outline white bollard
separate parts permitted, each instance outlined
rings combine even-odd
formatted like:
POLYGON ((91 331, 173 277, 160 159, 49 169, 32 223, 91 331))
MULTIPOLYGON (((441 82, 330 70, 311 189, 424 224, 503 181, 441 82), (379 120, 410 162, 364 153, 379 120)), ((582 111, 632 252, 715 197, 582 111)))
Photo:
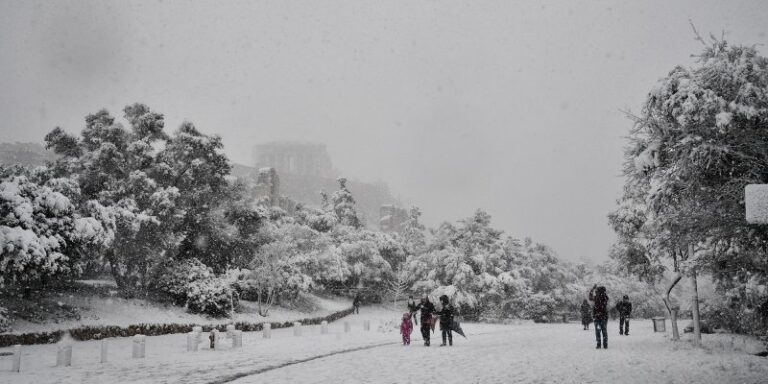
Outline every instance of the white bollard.
POLYGON ((344 332, 350 332, 351 330, 351 324, 347 321, 345 321, 344 324, 344 332))
POLYGON ((301 326, 302 326, 301 322, 294 322, 293 324, 294 332, 294 336, 300 336, 302 335, 302 331, 301 326))
POLYGON ((235 326, 232 324, 230 324, 226 326, 226 338, 232 338, 233 336, 233 331, 235 331, 235 326))
POLYGON ((100 353, 101 351, 100 358, 100 363, 106 363, 108 360, 108 344, 107 340, 103 339, 102 341, 101 339, 101 344, 100 353))
POLYGON ((196 351, 198 350, 198 346, 200 342, 200 334, 196 332, 191 332, 187 333, 187 351, 191 352, 196 351))
POLYGON ((242 346, 242 331, 240 330, 234 330, 232 333, 232 348, 241 348, 242 346))
POLYGON ((56 367, 62 367, 71 366, 72 350, 72 346, 67 344, 58 346, 57 357, 57 362, 56 367))
POLYGON ((364 320, 363 327, 365 331, 370 331, 370 320, 364 320))
POLYGON ((328 328, 328 322, 326 321, 322 321, 321 324, 321 334, 327 334, 329 329, 328 328))
POLYGON ((12 369, 13 372, 20 372, 21 364, 21 345, 17 344, 18 345, 14 345, 14 353, 12 369))
POLYGON ((271 339, 271 323, 263 323, 262 327, 263 331, 263 338, 269 339, 270 337, 271 339))
POLYGON ((132 357, 135 358, 145 358, 145 335, 135 335, 133 338, 133 342, 132 357))

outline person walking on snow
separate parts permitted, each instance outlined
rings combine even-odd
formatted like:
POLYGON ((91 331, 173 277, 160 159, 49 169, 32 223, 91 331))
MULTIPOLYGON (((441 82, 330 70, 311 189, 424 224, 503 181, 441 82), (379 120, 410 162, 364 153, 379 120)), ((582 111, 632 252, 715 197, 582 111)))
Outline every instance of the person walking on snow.
POLYGON ((420 329, 424 342, 424 346, 430 346, 430 334, 431 328, 432 316, 435 311, 435 306, 430 302, 428 297, 426 296, 422 298, 420 304, 415 308, 420 311, 421 325, 420 329))
POLYGON ((589 300, 593 302, 593 315, 595 326, 595 332, 597 344, 596 348, 601 349, 601 333, 602 335, 602 348, 607 349, 608 339, 607 331, 608 311, 608 305, 609 297, 607 296, 606 289, 603 285, 599 287, 595 284, 589 292, 589 300))
POLYGON ((441 310, 435 313, 440 317, 440 326, 442 337, 442 344, 439 346, 446 346, 446 338, 449 346, 452 346, 452 331, 454 312, 454 307, 450 304, 448 296, 443 295, 439 297, 442 305, 441 310))
POLYGON ((408 300, 407 307, 412 316, 413 320, 414 320, 416 325, 418 325, 418 320, 416 314, 417 309, 418 305, 415 301, 412 295, 410 295, 408 300))
POLYGON ((620 325, 620 335, 629 335, 629 320, 631 315, 632 309, 632 305, 629 299, 628 295, 624 295, 622 301, 616 304, 616 308, 619 313, 620 325))
POLYGON ((589 325, 592 321, 592 317, 591 313, 592 309, 587 299, 584 299, 580 309, 583 328, 584 330, 588 330, 589 329, 589 325))
POLYGON ((359 314, 359 309, 361 302, 361 300, 359 294, 360 293, 356 294, 353 300, 353 308, 355 313, 358 314, 359 314))
POLYGON ((411 319, 413 315, 411 312, 403 313, 403 315, 400 328, 400 332, 402 336, 403 345, 410 345, 410 336, 412 332, 413 328, 413 323, 411 319))

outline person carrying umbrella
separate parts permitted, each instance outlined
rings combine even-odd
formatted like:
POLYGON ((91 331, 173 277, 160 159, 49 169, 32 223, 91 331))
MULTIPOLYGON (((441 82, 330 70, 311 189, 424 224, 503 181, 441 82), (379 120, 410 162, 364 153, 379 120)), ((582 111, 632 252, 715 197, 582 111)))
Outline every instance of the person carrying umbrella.
POLYGON ((452 346, 452 334, 454 318, 454 307, 450 304, 448 296, 443 295, 439 298, 442 305, 441 310, 435 313, 440 317, 440 326, 442 337, 442 344, 439 346, 446 346, 446 338, 449 346, 452 346))

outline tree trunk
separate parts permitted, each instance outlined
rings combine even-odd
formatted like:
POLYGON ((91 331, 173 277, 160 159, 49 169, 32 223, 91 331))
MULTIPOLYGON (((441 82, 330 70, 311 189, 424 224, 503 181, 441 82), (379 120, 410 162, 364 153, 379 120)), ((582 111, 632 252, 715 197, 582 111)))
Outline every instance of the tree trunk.
POLYGON ((682 279, 682 275, 678 270, 672 280, 667 287, 663 300, 667 310, 670 317, 673 334, 672 340, 675 341, 679 340, 679 329, 677 323, 677 308, 673 307, 673 306, 669 297, 671 291, 678 283, 682 279))
POLYGON ((693 342, 694 346, 700 346, 701 342, 701 335, 699 307, 698 293, 697 282, 697 277, 695 269, 692 272, 692 286, 693 290, 692 305, 693 329, 693 342))

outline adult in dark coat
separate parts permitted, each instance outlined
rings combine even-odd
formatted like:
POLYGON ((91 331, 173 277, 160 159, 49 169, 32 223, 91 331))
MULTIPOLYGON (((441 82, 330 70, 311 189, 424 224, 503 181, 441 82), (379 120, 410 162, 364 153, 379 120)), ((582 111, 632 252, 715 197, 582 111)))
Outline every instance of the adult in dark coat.
POLYGON ((588 300, 585 299, 582 304, 580 308, 582 323, 584 328, 583 329, 588 331, 589 325, 592 321, 592 308, 589 303, 588 300))
POLYGON ((418 325, 418 320, 416 314, 418 305, 415 301, 412 295, 411 295, 408 300, 407 307, 416 325, 418 325))
POLYGON ((607 331, 608 311, 608 304, 609 298, 606 292, 606 288, 603 286, 598 287, 596 284, 589 292, 589 300, 593 302, 593 317, 595 325, 595 331, 597 343, 597 349, 601 349, 601 333, 602 335, 602 347, 607 349, 608 339, 607 331))
POLYGON ((452 329, 454 313, 454 307, 450 304, 449 299, 446 295, 442 295, 440 299, 442 306, 441 310, 435 313, 440 317, 440 326, 442 337, 442 342, 441 346, 446 346, 446 338, 448 343, 448 345, 452 346, 452 329))
POLYGON ((628 295, 624 295, 622 301, 616 304, 616 309, 619 313, 620 325, 620 335, 629 335, 629 320, 631 315, 632 309, 632 305, 629 299, 628 295))
POLYGON ((421 326, 420 328, 424 343, 425 346, 430 346, 430 334, 431 328, 432 316, 435 312, 435 308, 434 304, 430 302, 428 297, 425 296, 421 301, 417 308, 420 312, 421 322, 421 326))
POLYGON ((359 314, 359 308, 361 303, 361 299, 359 294, 360 293, 356 294, 353 300, 353 308, 355 313, 358 314, 359 314))

